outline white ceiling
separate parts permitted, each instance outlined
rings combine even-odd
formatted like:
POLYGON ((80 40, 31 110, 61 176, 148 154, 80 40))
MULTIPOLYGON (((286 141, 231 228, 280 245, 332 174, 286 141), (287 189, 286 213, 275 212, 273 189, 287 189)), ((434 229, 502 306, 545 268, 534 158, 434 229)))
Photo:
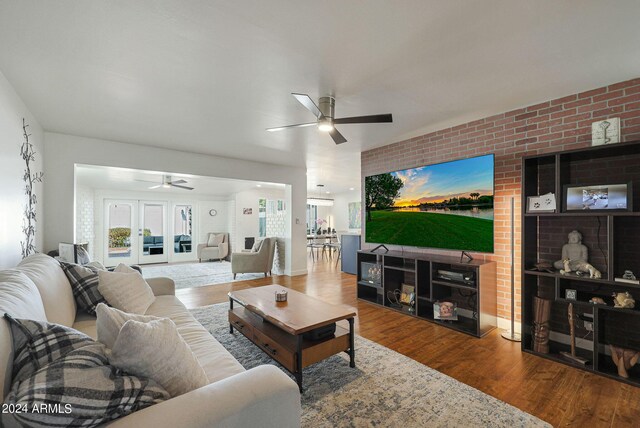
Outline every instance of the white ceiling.
POLYGON ((527 1, 497 0, 306 1, 294 0, 196 1, 164 1, 0 0, 0 68, 45 130, 273 163, 308 166, 309 190, 321 181, 337 193, 359 183, 359 152, 441 128, 640 75, 640 2, 636 0, 527 1), (310 121, 314 119, 289 93, 308 93, 313 99, 329 94, 336 96, 336 117, 392 112, 394 124, 344 125, 338 128, 350 142, 336 147, 328 136, 310 127, 267 134, 264 128, 310 121))
POLYGON ((237 192, 254 189, 278 189, 284 191, 285 185, 283 184, 227 179, 154 171, 147 171, 123 168, 118 168, 88 165, 76 165, 76 183, 96 189, 101 189, 125 191, 152 192, 160 194, 168 194, 189 196, 195 194, 222 197, 228 197, 237 192), (162 187, 152 190, 148 188, 162 183, 164 175, 170 175, 172 181, 176 181, 181 179, 187 181, 186 186, 195 188, 191 190, 172 187, 167 189, 162 187))

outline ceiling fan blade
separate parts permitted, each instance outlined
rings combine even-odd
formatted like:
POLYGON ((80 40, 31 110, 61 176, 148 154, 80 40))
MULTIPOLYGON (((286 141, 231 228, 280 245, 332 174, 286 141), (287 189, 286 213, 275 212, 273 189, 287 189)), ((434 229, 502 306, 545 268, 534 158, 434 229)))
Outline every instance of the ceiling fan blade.
POLYGON ((306 94, 291 93, 305 108, 306 108, 313 113, 317 119, 325 118, 322 113, 310 97, 306 94))
POLYGON ((180 188, 189 190, 193 190, 194 188, 186 186, 178 185, 171 183, 169 183, 170 186, 180 188))
POLYGON ((332 138, 336 144, 341 144, 347 142, 346 138, 336 129, 334 127, 332 130, 328 131, 329 134, 332 138))
POLYGON ((181 179, 181 180, 172 181, 168 184, 186 184, 187 182, 187 181, 181 179))
POLYGON ((393 122, 392 118, 392 114, 381 114, 377 115, 361 116, 356 117, 338 118, 333 120, 333 124, 345 124, 368 123, 386 123, 393 122))
POLYGON ((156 183, 159 181, 157 180, 153 181, 147 180, 134 179, 134 181, 140 182, 151 183, 156 183))
POLYGON ((154 186, 148 188, 150 189, 156 189, 162 187, 162 185, 156 185, 154 186))
POLYGON ((266 130, 270 132, 272 132, 286 129, 291 128, 301 127, 305 127, 317 125, 317 122, 310 122, 312 123, 307 123, 291 125, 278 127, 272 128, 267 128, 266 130))

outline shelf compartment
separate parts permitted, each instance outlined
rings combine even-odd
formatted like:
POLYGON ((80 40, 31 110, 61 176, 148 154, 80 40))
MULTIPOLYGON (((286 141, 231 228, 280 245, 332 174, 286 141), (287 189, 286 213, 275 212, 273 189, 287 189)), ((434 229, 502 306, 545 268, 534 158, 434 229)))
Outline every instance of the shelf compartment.
POLYGON ((574 230, 578 230, 582 236, 582 242, 588 249, 589 262, 603 274, 603 278, 607 279, 609 257, 608 220, 607 216, 581 216, 569 218, 565 217, 560 218, 546 217, 524 217, 524 229, 526 238, 524 242, 524 269, 530 269, 540 261, 546 261, 552 263, 562 258, 562 248, 568 241, 568 234, 574 230))
POLYGON ((626 349, 635 350, 640 350, 640 317, 629 317, 625 312, 604 310, 600 309, 598 316, 599 321, 598 330, 598 371, 604 373, 613 377, 636 385, 640 384, 640 366, 637 365, 628 370, 629 378, 625 378, 618 375, 618 371, 611 357, 611 345, 626 349))
POLYGON ((384 264, 385 268, 388 268, 402 270, 415 272, 416 268, 416 259, 407 258, 392 256, 388 256, 384 255, 384 264))
POLYGON ((358 282, 357 287, 357 292, 358 298, 375 304, 384 305, 383 292, 382 288, 374 287, 369 284, 365 283, 358 282))
MULTIPOLYGON (((625 270, 632 270, 636 276, 640 276, 640 241, 640 220, 633 218, 626 218, 615 218, 613 224, 613 235, 615 238, 612 243, 613 248, 612 279, 623 276, 625 270)), ((640 284, 635 286, 640 288, 640 284)))
POLYGON ((422 260, 418 260, 416 265, 417 271, 417 275, 416 279, 417 283, 417 297, 424 299, 431 300, 431 263, 427 261, 422 260))
MULTIPOLYGON (((525 185, 523 190, 524 200, 526 202, 526 197, 543 195, 551 192, 556 193, 556 155, 549 155, 534 158, 524 159, 524 165, 525 185)), ((524 206, 526 210, 526 205, 522 205, 524 206)))

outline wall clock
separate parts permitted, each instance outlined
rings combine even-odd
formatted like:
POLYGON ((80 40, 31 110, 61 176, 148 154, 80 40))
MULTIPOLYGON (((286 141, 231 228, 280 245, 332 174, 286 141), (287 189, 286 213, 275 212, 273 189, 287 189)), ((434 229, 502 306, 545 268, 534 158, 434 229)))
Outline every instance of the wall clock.
POLYGON ((209 211, 209 215, 212 216, 212 217, 217 215, 217 210, 213 209, 212 209, 209 211))

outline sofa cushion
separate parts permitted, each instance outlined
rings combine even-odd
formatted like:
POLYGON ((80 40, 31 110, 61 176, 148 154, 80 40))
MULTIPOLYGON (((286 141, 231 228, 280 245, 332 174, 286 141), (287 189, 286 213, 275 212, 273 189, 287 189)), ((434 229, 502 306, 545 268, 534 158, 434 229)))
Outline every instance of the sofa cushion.
POLYGON ((96 320, 97 340, 102 343, 108 348, 112 348, 124 323, 129 320, 133 320, 143 322, 147 322, 160 319, 161 318, 149 315, 140 315, 128 313, 101 303, 97 305, 96 310, 97 317, 96 320))
POLYGON ((40 253, 36 253, 22 260, 18 265, 18 269, 31 279, 37 287, 40 293, 45 310, 46 316, 49 322, 61 324, 67 326, 71 326, 74 321, 76 313, 76 305, 70 284, 58 261, 51 257, 40 253))
POLYGON ((153 292, 142 276, 142 275, 135 271, 133 273, 121 272, 98 271, 98 291, 106 300, 110 305, 126 312, 138 314, 144 314, 155 299, 153 292))
POLYGON ((161 317, 168 317, 176 324, 178 331, 187 343, 203 368, 210 383, 215 382, 245 371, 243 367, 190 313, 176 296, 157 296, 155 301, 149 308, 146 314, 161 317))
POLYGON ((70 283, 74 297, 79 308, 90 314, 95 315, 95 306, 99 303, 106 303, 106 301, 98 290, 99 281, 98 272, 103 272, 95 268, 79 266, 80 265, 64 262, 59 262, 70 283))
POLYGON ((37 287, 24 273, 18 270, 13 269, 0 271, 0 393, 0 402, 10 389, 13 357, 12 338, 9 323, 1 317, 6 313, 12 314, 16 317, 46 321, 45 310, 37 287))
POLYGON ((207 377, 194 354, 178 332, 175 323, 166 317, 148 322, 129 320, 124 323, 114 344, 109 359, 112 364, 126 372, 154 380, 167 390, 173 398, 199 388, 208 384, 207 377))
MULTIPOLYGON (((168 399, 168 393, 153 381, 119 373, 116 368, 108 364, 106 349, 103 345, 68 327, 29 320, 11 320, 12 331, 16 333, 16 350, 24 346, 24 341, 30 342, 29 348, 47 350, 42 344, 44 338, 56 351, 47 358, 43 358, 39 364, 43 364, 25 378, 19 377, 15 379, 11 390, 6 399, 5 404, 32 409, 36 406, 47 405, 59 405, 58 411, 30 412, 13 413, 14 418, 26 426, 35 427, 67 426, 90 427, 98 425, 168 399), (57 338, 57 342, 51 342, 51 338, 57 338), (67 346, 68 342, 77 346, 67 346)), ((16 359, 16 366, 21 363, 16 359)), ((23 353, 17 353, 17 358, 23 353)))

